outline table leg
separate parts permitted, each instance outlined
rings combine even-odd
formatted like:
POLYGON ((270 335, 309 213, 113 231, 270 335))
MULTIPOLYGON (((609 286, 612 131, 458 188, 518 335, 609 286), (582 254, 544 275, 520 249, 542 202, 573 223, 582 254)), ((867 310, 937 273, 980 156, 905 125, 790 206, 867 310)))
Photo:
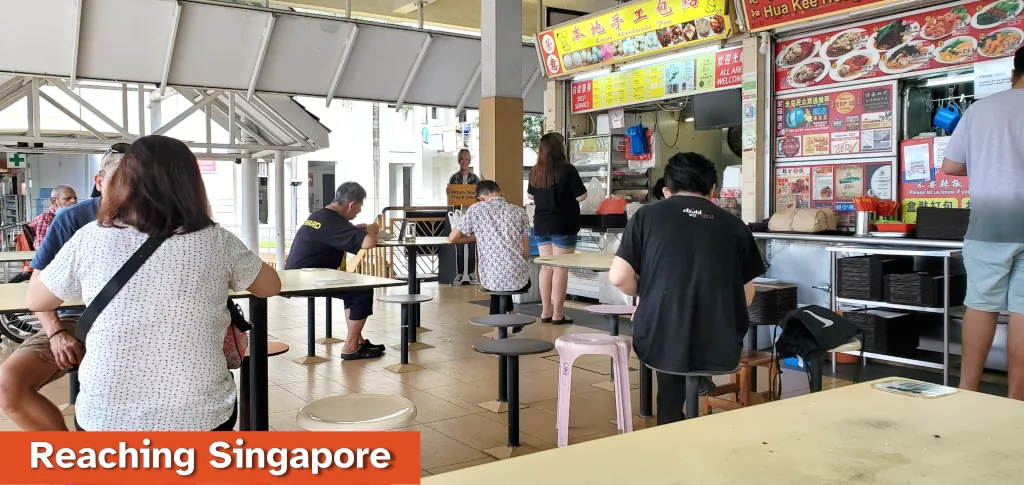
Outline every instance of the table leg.
POLYGON ((328 296, 325 303, 326 324, 325 327, 325 337, 317 342, 326 345, 341 343, 345 341, 342 339, 334 338, 332 334, 333 332, 333 311, 332 298, 328 296))
MULTIPOLYGON (((416 247, 406 246, 408 271, 407 270, 408 282, 408 294, 419 294, 419 288, 417 274, 416 259, 416 247)), ((412 308, 410 311, 410 326, 412 329, 409 339, 410 343, 417 342, 417 337, 415 329, 419 326, 419 308, 412 308)))
POLYGON ((423 369, 421 366, 409 363, 410 336, 415 333, 410 324, 410 315, 413 307, 418 305, 403 305, 401 307, 401 317, 400 358, 400 363, 385 367, 386 370, 396 373, 412 372, 423 369))
POLYGON ((307 355, 294 360, 294 362, 304 365, 320 363, 328 361, 329 359, 317 356, 315 350, 315 346, 316 342, 315 337, 315 298, 307 297, 307 355))
POLYGON ((242 359, 239 375, 240 379, 238 427, 239 431, 249 431, 252 423, 250 411, 251 407, 246 404, 251 399, 250 376, 250 364, 249 357, 247 356, 242 359))
MULTIPOLYGON (((745 350, 752 351, 758 351, 757 338, 757 325, 750 325, 748 329, 745 347, 745 350)), ((755 394, 757 391, 757 371, 755 367, 750 374, 750 386, 755 394)))
POLYGON ((645 418, 649 418, 653 416, 653 371, 642 362, 640 364, 640 382, 639 391, 640 397, 639 416, 645 418))
MULTIPOLYGON (((508 382, 507 366, 508 360, 505 356, 499 355, 498 358, 498 365, 499 369, 498 376, 498 402, 508 402, 507 388, 508 382)), ((498 339, 505 339, 508 337, 506 328, 502 327, 498 329, 498 339)))
POLYGON ((262 298, 250 298, 249 308, 251 321, 253 328, 250 332, 250 370, 249 374, 251 391, 250 429, 254 431, 269 431, 268 396, 268 357, 267 300, 262 298))
POLYGON ((516 447, 520 446, 519 427, 519 366, 518 355, 507 356, 507 392, 509 399, 508 422, 508 447, 516 447))
POLYGON ((950 271, 950 257, 943 257, 943 281, 944 285, 943 290, 943 385, 949 386, 950 362, 950 341, 949 337, 950 323, 950 291, 951 285, 950 280, 951 276, 950 271))

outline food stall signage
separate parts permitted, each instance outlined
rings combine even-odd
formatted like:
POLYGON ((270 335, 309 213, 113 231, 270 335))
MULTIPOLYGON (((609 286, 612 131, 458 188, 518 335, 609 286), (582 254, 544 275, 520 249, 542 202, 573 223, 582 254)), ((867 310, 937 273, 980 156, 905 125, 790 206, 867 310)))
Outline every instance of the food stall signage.
POLYGON ((556 77, 630 59, 641 55, 687 47, 707 41, 725 39, 732 33, 732 21, 727 12, 728 0, 648 0, 629 4, 575 20, 552 29, 537 33, 537 49, 547 77, 556 77))
POLYGON ((840 12, 847 13, 871 6, 876 7, 880 5, 893 2, 895 0, 741 0, 749 31, 754 32, 772 29, 799 22, 804 22, 835 14, 840 12))
POLYGON ((904 140, 901 144, 901 154, 900 163, 901 181, 899 190, 902 209, 902 220, 906 223, 915 223, 918 209, 922 207, 949 208, 971 208, 968 177, 946 175, 940 170, 945 149, 950 137, 936 137, 932 138, 904 140))
POLYGON ((776 159, 780 161, 821 158, 848 158, 896 154, 895 92, 896 86, 894 82, 884 82, 849 88, 833 88, 813 93, 781 95, 777 97, 775 111, 776 159))
POLYGON ((739 88, 742 83, 742 47, 735 47, 714 52, 610 74, 571 83, 572 100, 571 109, 573 113, 581 113, 652 101, 670 99, 718 89, 739 88))
POLYGON ((775 210, 816 208, 833 209, 839 212, 839 226, 853 226, 854 198, 867 195, 875 196, 884 200, 893 200, 896 192, 896 179, 893 175, 897 161, 893 158, 884 158, 842 162, 820 161, 780 165, 775 167, 775 210))
POLYGON ((775 58, 775 91, 803 90, 832 84, 871 79, 895 79, 908 75, 918 75, 1010 56, 1024 43, 1023 16, 1024 0, 979 0, 923 10, 904 15, 858 24, 776 43, 775 58))

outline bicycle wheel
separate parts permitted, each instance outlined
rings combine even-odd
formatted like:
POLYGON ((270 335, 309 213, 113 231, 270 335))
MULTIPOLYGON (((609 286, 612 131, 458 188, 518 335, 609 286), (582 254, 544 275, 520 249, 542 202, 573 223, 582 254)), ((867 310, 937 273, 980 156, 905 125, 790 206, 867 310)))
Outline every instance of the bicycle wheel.
POLYGON ((38 332, 41 328, 37 318, 29 313, 10 313, 6 314, 0 314, 0 334, 19 344, 24 342, 28 337, 38 332))

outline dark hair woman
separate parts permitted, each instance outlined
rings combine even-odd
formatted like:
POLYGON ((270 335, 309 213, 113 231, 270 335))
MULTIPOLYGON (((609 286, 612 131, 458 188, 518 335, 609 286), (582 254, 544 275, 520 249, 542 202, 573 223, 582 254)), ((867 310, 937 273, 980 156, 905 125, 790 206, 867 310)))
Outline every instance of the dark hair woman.
MULTIPOLYGON (((587 191, 577 170, 567 161, 564 139, 559 133, 548 133, 541 137, 539 145, 537 163, 530 171, 528 191, 528 197, 535 202, 534 233, 538 241, 538 251, 541 256, 568 254, 574 253, 580 226, 580 211, 579 202, 587 199, 587 191)), ((543 266, 540 273, 540 289, 542 300, 542 322, 558 324, 572 323, 571 319, 564 316, 563 309, 567 287, 568 269, 543 266)))
POLYGON ((32 280, 27 295, 28 306, 35 311, 51 311, 65 301, 83 301, 88 305, 121 267, 151 237, 165 239, 92 323, 86 354, 78 371, 82 389, 77 400, 76 426, 89 431, 188 431, 231 430, 236 420, 235 384, 227 367, 223 344, 231 320, 225 304, 229 289, 250 291, 257 298, 277 295, 281 284, 277 274, 230 232, 214 223, 195 156, 182 141, 162 136, 147 136, 137 139, 126 152, 118 168, 104 188, 98 220, 79 229, 40 275, 32 280))

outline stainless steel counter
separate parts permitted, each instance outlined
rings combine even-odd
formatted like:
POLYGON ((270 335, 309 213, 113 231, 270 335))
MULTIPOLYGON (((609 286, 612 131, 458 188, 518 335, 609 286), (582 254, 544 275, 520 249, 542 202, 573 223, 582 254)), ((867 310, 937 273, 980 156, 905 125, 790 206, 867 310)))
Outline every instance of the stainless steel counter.
POLYGON ((963 241, 931 240, 908 238, 887 238, 832 235, 756 232, 752 234, 757 239, 839 244, 850 245, 871 245, 928 248, 963 249, 963 241))

